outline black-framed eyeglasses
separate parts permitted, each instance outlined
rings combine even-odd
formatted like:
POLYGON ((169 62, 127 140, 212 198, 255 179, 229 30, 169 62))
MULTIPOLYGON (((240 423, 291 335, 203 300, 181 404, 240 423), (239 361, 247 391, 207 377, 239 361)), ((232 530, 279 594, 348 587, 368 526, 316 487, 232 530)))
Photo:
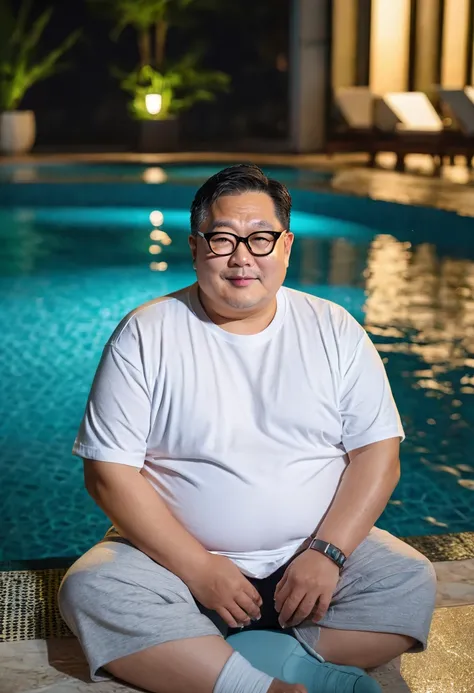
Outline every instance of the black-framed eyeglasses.
POLYGON ((207 241, 209 248, 213 254, 221 256, 228 256, 233 254, 236 250, 240 242, 244 243, 251 254, 258 257, 269 255, 273 250, 277 241, 285 231, 265 231, 252 232, 248 237, 242 237, 232 233, 218 231, 206 233, 198 231, 197 234, 207 241))

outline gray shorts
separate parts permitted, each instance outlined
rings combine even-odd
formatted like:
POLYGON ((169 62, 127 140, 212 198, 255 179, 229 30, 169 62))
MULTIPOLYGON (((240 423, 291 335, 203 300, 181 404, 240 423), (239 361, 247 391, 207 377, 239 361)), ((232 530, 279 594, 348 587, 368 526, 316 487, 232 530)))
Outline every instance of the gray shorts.
MULTIPOLYGON (((65 575, 59 593, 59 607, 64 620, 79 640, 89 664, 92 680, 97 681, 110 677, 103 667, 111 661, 158 644, 174 640, 212 635, 228 636, 228 628, 215 612, 209 612, 198 604, 183 581, 122 538, 108 534, 104 539, 82 556, 65 575)), ((318 626, 337 629, 394 633, 410 636, 418 641, 413 651, 425 649, 436 597, 436 576, 431 563, 420 553, 383 530, 374 528, 349 558, 343 571, 328 611, 318 626)), ((319 627, 308 620, 292 630, 296 638, 311 651, 319 636, 319 627)), ((274 607, 272 598, 266 606, 267 612, 274 607)))

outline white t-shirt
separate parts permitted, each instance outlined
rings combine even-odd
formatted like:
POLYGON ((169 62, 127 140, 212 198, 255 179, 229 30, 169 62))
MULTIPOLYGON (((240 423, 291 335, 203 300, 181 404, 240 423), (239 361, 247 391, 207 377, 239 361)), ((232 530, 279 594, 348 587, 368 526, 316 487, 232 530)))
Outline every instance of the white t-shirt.
POLYGON ((264 578, 284 564, 320 523, 335 494, 341 476, 347 464, 347 451, 391 437, 405 437, 381 359, 365 331, 347 311, 334 303, 282 287, 277 294, 277 312, 269 327, 256 335, 235 335, 215 325, 203 310, 195 285, 178 292, 142 305, 122 320, 104 349, 73 451, 77 456, 138 467, 188 531, 209 551, 227 556, 248 576, 264 578))

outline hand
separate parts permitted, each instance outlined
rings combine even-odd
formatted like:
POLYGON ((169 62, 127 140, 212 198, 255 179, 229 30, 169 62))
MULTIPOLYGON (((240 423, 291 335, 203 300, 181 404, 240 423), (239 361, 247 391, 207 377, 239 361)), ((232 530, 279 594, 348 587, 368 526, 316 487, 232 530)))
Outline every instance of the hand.
POLYGON ((260 610, 262 600, 258 592, 232 561, 224 556, 209 553, 206 563, 195 574, 192 578, 187 580, 187 585, 195 598, 204 606, 217 612, 230 627, 235 628, 250 624, 251 619, 258 620, 261 615, 260 610))
POLYGON ((339 579, 339 567, 325 556, 311 549, 307 549, 291 562, 275 589, 275 608, 280 615, 279 622, 282 627, 293 627, 300 624, 311 615, 313 621, 317 622, 322 619, 328 608, 339 579))

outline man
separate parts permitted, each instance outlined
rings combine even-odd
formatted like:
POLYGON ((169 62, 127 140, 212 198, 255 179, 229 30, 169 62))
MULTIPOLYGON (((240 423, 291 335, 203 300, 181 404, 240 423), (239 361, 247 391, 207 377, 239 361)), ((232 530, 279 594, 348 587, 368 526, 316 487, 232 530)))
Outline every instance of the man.
POLYGON ((399 443, 404 434, 381 360, 363 329, 344 309, 332 303, 282 287, 293 243, 290 222, 291 197, 285 187, 251 165, 238 165, 217 173, 198 190, 192 206, 190 246, 198 283, 137 308, 120 323, 104 350, 73 452, 84 459, 86 489, 115 525, 104 540, 81 557, 65 576, 59 598, 61 613, 82 644, 95 681, 110 674, 154 693, 219 693, 305 691, 302 685, 286 683, 255 668, 222 637, 246 629, 278 629, 296 646, 305 648, 321 677, 313 692, 369 690, 362 679, 353 685, 354 673, 334 666, 336 685, 322 683, 330 663, 370 669, 407 651, 425 648, 434 604, 435 578, 431 563, 405 543, 374 527, 399 479, 399 443))

